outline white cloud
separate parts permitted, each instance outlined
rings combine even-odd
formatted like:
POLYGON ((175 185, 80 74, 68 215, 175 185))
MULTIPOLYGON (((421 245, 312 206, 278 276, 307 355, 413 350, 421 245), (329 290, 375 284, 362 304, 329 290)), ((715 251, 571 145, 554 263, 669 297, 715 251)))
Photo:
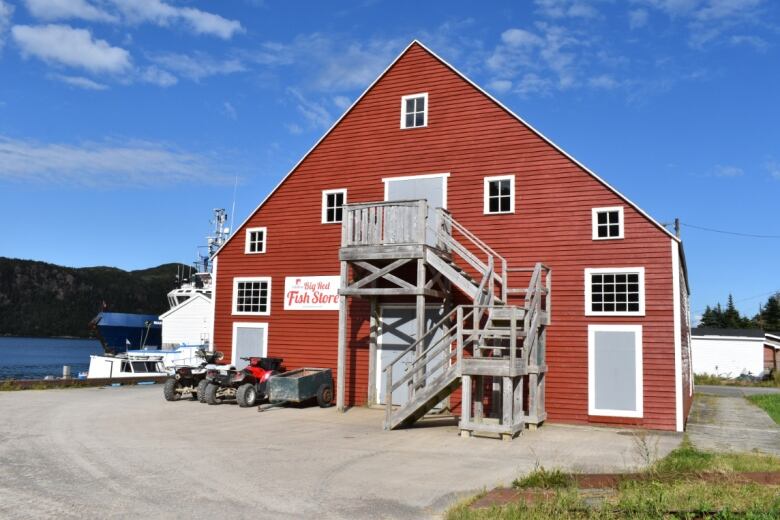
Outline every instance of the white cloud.
POLYGON ((340 96, 334 96, 332 100, 333 104, 338 108, 343 111, 350 107, 352 103, 350 97, 338 95, 340 96))
POLYGON ((629 28, 634 29, 641 28, 647 25, 648 20, 649 16, 647 10, 643 9, 635 9, 628 12, 629 19, 629 28))
POLYGON ((210 161, 202 155, 178 150, 163 144, 146 142, 61 144, 21 140, 0 136, 0 180, 58 185, 117 188, 122 187, 151 187, 182 183, 193 183, 220 184, 231 180, 226 176, 216 173, 210 161))
POLYGON ((237 118, 237 112, 235 108, 230 102, 226 101, 223 104, 223 110, 222 110, 225 115, 231 119, 236 120, 237 118))
POLYGON ((506 44, 513 47, 531 47, 543 45, 544 41, 542 38, 528 31, 522 29, 514 28, 504 31, 501 35, 502 41, 506 44))
POLYGON ((107 72, 116 73, 124 71, 130 67, 131 63, 130 54, 124 49, 112 46, 104 40, 94 39, 88 30, 74 28, 67 25, 56 25, 50 24, 42 26, 16 25, 11 29, 14 40, 21 49, 24 55, 31 55, 50 63, 82 68, 94 72, 107 72))
POLYGON ((323 129, 330 127, 334 120, 329 111, 321 104, 307 99, 298 89, 290 88, 286 90, 296 101, 296 108, 299 112, 309 124, 310 128, 323 129))
POLYGON ((13 6, 7 3, 2 0, 0 0, 0 49, 1 51, 5 43, 6 33, 11 23, 11 18, 13 14, 14 10, 13 6))
POLYGON ((109 89, 107 85, 103 84, 81 76, 72 76, 53 74, 50 77, 75 87, 88 90, 104 90, 109 89))
POLYGON ((729 178, 740 177, 744 175, 744 170, 738 167, 729 165, 717 165, 714 170, 714 174, 716 177, 729 178))
POLYGON ((117 22, 117 17, 102 10, 89 3, 85 0, 25 0, 26 6, 31 15, 39 19, 49 21, 69 19, 80 19, 92 21, 117 22))
POLYGON ((174 86, 179 80, 172 74, 167 71, 154 66, 151 66, 146 68, 141 72, 140 79, 144 82, 164 87, 174 86))
POLYGON ((299 135, 303 133, 303 128, 299 125, 295 123, 286 123, 285 126, 289 132, 293 135, 299 135))
POLYGON ((512 87, 512 81, 508 80, 494 80, 489 83, 489 88, 499 93, 504 93, 509 91, 512 87))
POLYGON ((546 16, 553 18, 583 18, 587 19, 597 17, 599 13, 588 0, 534 0, 537 6, 537 10, 546 16))
POLYGON ((589 86, 595 88, 609 90, 614 89, 621 85, 612 76, 608 74, 602 74, 591 78, 588 81, 589 86))
POLYGON ((764 39, 758 36, 750 35, 735 35, 730 37, 729 42, 734 45, 747 45, 752 47, 760 51, 764 51, 769 47, 769 43, 764 39))
POLYGON ((167 53, 150 56, 150 60, 165 69, 182 77, 187 78, 196 82, 208 77, 218 75, 223 75, 247 70, 240 60, 232 58, 222 60, 216 59, 209 55, 199 52, 191 55, 175 53, 167 53))
POLYGON ((779 181, 780 181, 780 163, 774 160, 770 160, 766 162, 765 167, 769 173, 771 177, 779 181))
POLYGON ((189 26, 194 33, 211 35, 224 39, 230 39, 237 33, 244 32, 244 28, 239 21, 228 19, 216 14, 210 13, 192 7, 176 7, 160 0, 111 0, 129 23, 151 23, 161 26, 167 26, 179 22, 189 26))

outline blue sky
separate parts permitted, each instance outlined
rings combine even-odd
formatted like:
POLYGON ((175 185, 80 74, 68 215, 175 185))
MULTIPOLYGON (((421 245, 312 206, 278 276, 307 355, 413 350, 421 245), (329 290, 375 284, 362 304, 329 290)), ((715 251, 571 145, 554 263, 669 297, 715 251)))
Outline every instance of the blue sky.
MULTIPOLYGON (((663 223, 680 216, 684 224, 757 235, 780 236, 780 8, 774 0, 551 0, 471 3, 463 2, 321 2, 125 0, 0 0, 0 204, 6 221, 0 255, 36 259, 73 266, 112 265, 133 270, 172 261, 190 262, 206 231, 212 207, 231 208, 236 177, 235 220, 237 226, 342 112, 413 38, 420 39, 663 223)), ((780 289, 780 239, 735 236, 682 227, 690 270, 693 313, 733 292, 741 310, 753 313, 769 292, 780 289)))

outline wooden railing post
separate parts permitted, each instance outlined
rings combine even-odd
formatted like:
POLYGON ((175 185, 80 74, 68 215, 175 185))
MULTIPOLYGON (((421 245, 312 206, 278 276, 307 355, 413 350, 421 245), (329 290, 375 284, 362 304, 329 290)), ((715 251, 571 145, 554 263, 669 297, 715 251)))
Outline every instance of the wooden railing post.
POLYGON ((418 237, 419 243, 424 244, 426 243, 427 235, 427 221, 428 215, 427 200, 419 200, 418 203, 418 237))
POLYGON ((517 334, 517 324, 516 307, 512 306, 510 309, 510 352, 510 361, 511 367, 514 367, 516 358, 517 334))
POLYGON ((459 373, 462 373, 463 357, 464 344, 463 321, 464 318, 463 313, 463 307, 458 305, 456 315, 456 328, 457 359, 458 369, 459 373))
POLYGON ((386 403, 385 404, 385 424, 388 429, 391 422, 392 410, 392 389, 393 385, 392 376, 392 365, 390 365, 385 369, 386 373, 385 399, 386 403))

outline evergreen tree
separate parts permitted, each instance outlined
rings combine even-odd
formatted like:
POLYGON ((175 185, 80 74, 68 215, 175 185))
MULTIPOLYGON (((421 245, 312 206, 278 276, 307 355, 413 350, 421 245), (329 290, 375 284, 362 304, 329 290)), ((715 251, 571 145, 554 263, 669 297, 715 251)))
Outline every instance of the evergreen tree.
POLYGON ((718 317, 717 317, 714 309, 707 305, 699 323, 699 326, 709 328, 719 328, 720 326, 718 317))
POLYGON ((770 296, 762 309, 759 318, 760 324, 765 331, 780 331, 780 293, 770 296))
POLYGON ((741 328, 743 323, 741 315, 734 305, 733 296, 730 292, 728 299, 726 310, 722 314, 722 322, 724 328, 741 328))

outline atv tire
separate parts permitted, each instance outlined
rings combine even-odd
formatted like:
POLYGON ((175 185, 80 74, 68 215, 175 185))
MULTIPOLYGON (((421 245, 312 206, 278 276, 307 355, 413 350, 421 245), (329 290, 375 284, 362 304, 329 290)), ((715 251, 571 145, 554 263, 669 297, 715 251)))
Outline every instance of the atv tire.
POLYGON ((165 382, 163 387, 164 397, 166 401, 177 401, 182 396, 177 390, 180 385, 178 381, 173 378, 168 378, 165 382))
POLYGON ((333 395, 333 390, 332 385, 328 384, 323 384, 318 389, 316 397, 318 405, 323 408, 329 407, 332 405, 333 395))
POLYGON ((210 381, 203 379, 198 383, 196 391, 195 397, 199 402, 204 403, 206 402, 206 388, 210 381))
POLYGON ((239 406, 244 408, 256 406, 258 402, 258 393, 254 384, 244 384, 236 390, 236 399, 239 406))
POLYGON ((205 402, 210 405, 216 405, 221 404, 222 400, 221 398, 217 397, 218 386, 212 383, 208 383, 206 387, 205 392, 205 402))

